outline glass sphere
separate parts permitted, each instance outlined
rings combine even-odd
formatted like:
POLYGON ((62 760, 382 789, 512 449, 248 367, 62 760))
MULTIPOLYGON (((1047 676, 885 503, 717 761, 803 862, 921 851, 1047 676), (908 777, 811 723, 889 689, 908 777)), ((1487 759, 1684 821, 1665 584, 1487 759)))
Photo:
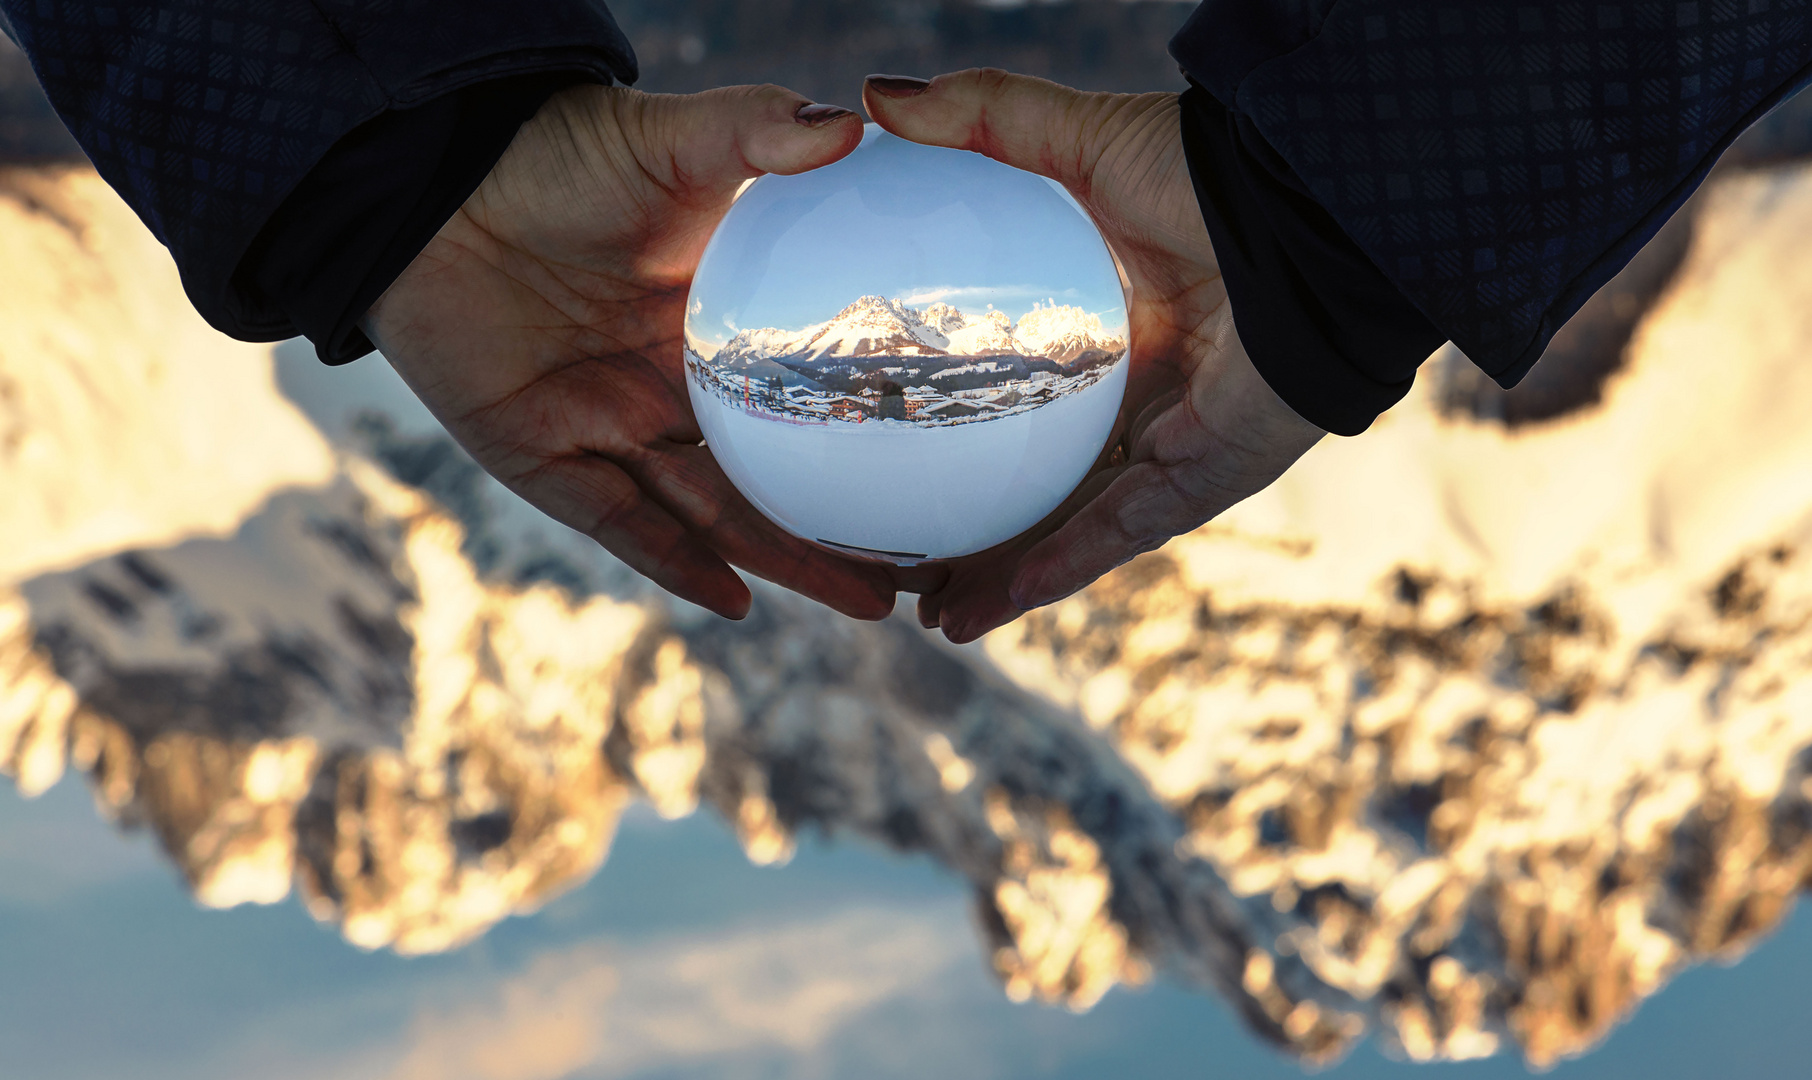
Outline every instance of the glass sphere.
POLYGON ((966 555, 1011 539, 1050 513, 1083 479, 1113 429, 1126 385, 1128 332, 1125 285, 1112 255, 1090 217, 1058 184, 970 152, 916 145, 869 125, 859 149, 835 164, 797 176, 766 176, 745 187, 709 242, 693 282, 684 329, 689 394, 707 445, 736 487, 759 509, 794 535, 844 553, 907 564, 966 555))

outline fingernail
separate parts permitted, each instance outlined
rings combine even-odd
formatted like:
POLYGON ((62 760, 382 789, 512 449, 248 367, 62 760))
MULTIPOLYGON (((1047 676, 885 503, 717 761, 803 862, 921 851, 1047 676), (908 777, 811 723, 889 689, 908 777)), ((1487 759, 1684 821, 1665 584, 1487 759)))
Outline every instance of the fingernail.
POLYGON ((923 93, 931 87, 931 81, 909 76, 871 75, 865 80, 876 92, 886 97, 897 99, 912 97, 923 93))
POLYGON ((807 104, 800 107, 795 114, 796 121, 807 126, 817 127, 853 114, 852 110, 829 104, 807 104))

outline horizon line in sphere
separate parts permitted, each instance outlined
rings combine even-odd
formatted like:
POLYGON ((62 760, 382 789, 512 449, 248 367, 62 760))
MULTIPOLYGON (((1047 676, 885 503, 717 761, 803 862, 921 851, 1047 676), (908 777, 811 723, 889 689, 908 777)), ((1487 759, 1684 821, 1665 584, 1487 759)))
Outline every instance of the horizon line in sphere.
MULTIPOLYGON (((863 293, 857 300, 872 296, 897 303, 921 314, 932 304, 943 303, 969 318, 981 319, 996 311, 1006 314, 1015 328, 1031 313, 1055 307, 1072 307, 1100 321, 1104 331, 1127 338, 1130 332, 1130 315, 1124 302, 1105 311, 1091 311, 1082 304, 1058 304, 1058 297, 1073 296, 1078 290, 1071 288, 1033 301, 1030 309, 1016 317, 991 303, 981 310, 973 310, 947 300, 921 297, 935 297, 939 290, 921 290, 908 296, 887 297, 880 293, 863 293)), ((713 327, 709 335, 695 326, 696 317, 701 314, 702 302, 695 299, 687 308, 685 326, 688 337, 719 349, 736 335, 747 332, 772 331, 795 334, 828 324, 857 301, 846 302, 828 317, 793 327, 774 325, 740 328, 725 315, 722 327, 730 332, 719 338, 720 329, 713 327)))

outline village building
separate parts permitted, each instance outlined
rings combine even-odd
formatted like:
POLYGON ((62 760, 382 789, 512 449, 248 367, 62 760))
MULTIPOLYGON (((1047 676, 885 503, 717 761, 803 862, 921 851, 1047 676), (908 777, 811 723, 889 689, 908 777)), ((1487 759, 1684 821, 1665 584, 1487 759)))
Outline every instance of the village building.
POLYGON ((951 420, 962 419, 1001 411, 1000 407, 987 402, 948 398, 940 402, 926 406, 918 415, 923 419, 951 420))
POLYGON ((874 407, 857 397, 846 395, 832 401, 829 406, 829 414, 832 419, 860 423, 875 415, 874 407))
MULTIPOLYGON (((881 376, 901 373, 899 368, 880 369, 854 379, 846 392, 812 384, 787 384, 793 376, 777 373, 762 375, 748 370, 733 372, 702 360, 689 349, 685 357, 688 369, 703 388, 721 401, 753 413, 797 418, 808 422, 825 423, 835 420, 854 423, 884 418, 930 426, 966 423, 1025 412, 1095 385, 1106 373, 1107 368, 1093 367, 1067 374, 1057 371, 1038 371, 991 386, 948 388, 937 377, 908 387, 881 376)), ((846 376, 834 371, 827 373, 839 380, 846 376)))

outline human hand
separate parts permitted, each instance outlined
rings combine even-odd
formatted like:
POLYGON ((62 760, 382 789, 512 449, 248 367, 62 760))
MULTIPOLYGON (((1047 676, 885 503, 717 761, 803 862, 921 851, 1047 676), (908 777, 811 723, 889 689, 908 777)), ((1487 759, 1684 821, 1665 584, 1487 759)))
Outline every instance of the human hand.
POLYGON ((588 86, 556 94, 522 129, 484 183, 371 309, 362 324, 371 340, 459 443, 505 485, 557 520, 592 537, 636 570, 685 599, 733 619, 746 614, 752 598, 732 564, 859 618, 881 619, 893 608, 894 588, 885 570, 826 553, 771 524, 734 489, 701 441, 686 390, 680 334, 690 282, 704 247, 742 182, 768 172, 790 174, 824 166, 855 149, 863 127, 853 112, 810 104, 778 87, 738 87, 683 97, 588 86))
POLYGON ((864 90, 865 107, 880 126, 910 141, 974 151, 1060 182, 1089 211, 1122 261, 1130 282, 1131 373, 1119 424, 1095 470, 1056 512, 1024 536, 954 564, 941 588, 920 597, 919 620, 957 642, 968 642, 1032 609, 1062 599, 1134 557, 1200 525, 1274 481, 1325 433, 1290 410, 1253 367, 1235 332, 1225 291, 1183 154, 1177 95, 1083 93, 1047 81, 993 70, 969 70, 930 81, 871 76, 864 90))

